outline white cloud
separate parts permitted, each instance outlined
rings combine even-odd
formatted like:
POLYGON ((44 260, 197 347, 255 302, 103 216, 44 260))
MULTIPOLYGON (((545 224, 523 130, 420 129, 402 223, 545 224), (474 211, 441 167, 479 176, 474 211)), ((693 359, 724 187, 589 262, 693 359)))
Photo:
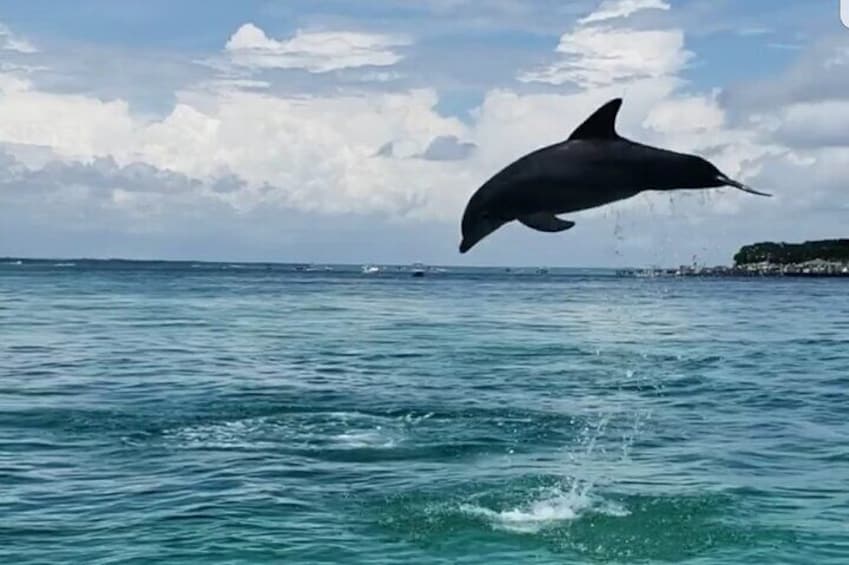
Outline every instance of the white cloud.
POLYGON ((368 66, 389 66, 398 62, 403 57, 392 48, 409 45, 410 40, 402 36, 344 31, 308 31, 298 30, 292 38, 287 40, 278 40, 268 37, 263 30, 251 23, 243 24, 230 38, 224 47, 235 65, 252 68, 304 69, 313 73, 322 73, 341 69, 368 66))
POLYGON ((127 102, 119 100, 105 102, 95 98, 83 95, 50 93, 35 88, 30 81, 18 78, 9 74, 0 74, 0 142, 48 146, 62 156, 74 158, 84 158, 96 155, 107 155, 130 144, 135 123, 130 116, 127 102))
POLYGON ((28 167, 9 152, 0 153, 0 160, 3 166, 0 172, 0 185, 6 186, 8 190, 44 193, 62 190, 72 187, 80 187, 90 191, 117 191, 125 193, 157 193, 172 194, 189 191, 199 187, 201 183, 182 174, 171 171, 158 169, 147 163, 134 162, 123 166, 117 164, 113 157, 97 157, 86 163, 74 161, 51 160, 36 168, 28 167))
POLYGON ((692 53, 684 49, 684 38, 682 30, 638 30, 596 26, 577 29, 562 36, 555 51, 563 57, 546 68, 524 72, 517 77, 524 82, 540 82, 558 85, 572 83, 587 89, 623 81, 673 75, 680 71, 692 57, 692 53))
POLYGON ((596 10, 579 20, 579 24, 584 24, 613 19, 627 17, 637 12, 650 9, 669 10, 670 6, 665 0, 604 0, 596 10))
POLYGON ((651 110, 643 123, 644 126, 653 130, 664 133, 674 133, 693 132, 700 133, 717 131, 724 126, 725 116, 715 97, 695 96, 680 96, 662 101, 651 110))
POLYGON ((37 53, 38 49, 31 43, 27 40, 12 33, 7 26, 0 24, 0 49, 27 54, 37 53))
POLYGON ((845 237, 846 219, 849 208, 849 200, 844 180, 849 172, 849 148, 843 147, 813 149, 789 150, 760 158, 756 163, 759 172, 749 181, 766 190, 773 190, 780 195, 780 206, 774 207, 771 214, 762 220, 771 222, 777 237, 784 237, 785 231, 794 229, 802 232, 799 237, 810 239, 818 237, 845 237))
POLYGON ((196 88, 201 88, 206 85, 211 90, 253 89, 258 89, 262 90, 267 89, 271 86, 268 81, 239 78, 216 78, 200 84, 196 88))
POLYGON ((624 17, 645 9, 669 9, 669 5, 660 0, 618 0, 603 2, 598 9, 579 21, 573 30, 562 35, 555 50, 560 58, 544 68, 522 72, 517 77, 522 82, 539 82, 557 85, 571 83, 585 89, 640 79, 672 76, 681 71, 694 54, 684 48, 684 32, 679 29, 634 29, 607 24, 593 25, 586 24, 624 17))
POLYGON ((788 104, 781 109, 771 122, 771 137, 793 147, 849 146, 849 98, 841 100, 828 100, 815 103, 808 102, 788 104))
POLYGON ((100 100, 80 95, 45 93, 26 81, 6 79, 4 94, 0 99, 0 142, 44 146, 65 162, 90 163, 99 158, 110 158, 121 168, 137 161, 208 183, 226 170, 245 181, 234 190, 211 191, 224 204, 240 212, 267 205, 330 213, 377 212, 449 217, 458 211, 445 209, 440 195, 453 194, 456 206, 462 198, 461 187, 471 185, 476 176, 449 165, 423 160, 376 159, 375 152, 388 141, 393 141, 399 157, 425 153, 434 138, 441 136, 467 137, 467 128, 459 120, 442 117, 433 109, 438 99, 432 90, 418 90, 388 94, 311 97, 284 97, 262 92, 203 88, 179 93, 176 108, 162 120, 146 121, 131 115, 126 102, 100 100))

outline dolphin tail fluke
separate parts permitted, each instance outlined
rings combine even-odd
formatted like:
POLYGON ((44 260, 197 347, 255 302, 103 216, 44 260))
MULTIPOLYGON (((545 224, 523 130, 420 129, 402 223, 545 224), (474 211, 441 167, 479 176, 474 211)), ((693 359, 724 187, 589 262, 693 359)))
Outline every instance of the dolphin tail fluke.
POLYGON ((748 193, 762 196, 771 197, 772 195, 768 193, 762 192, 754 189, 749 186, 742 183, 738 181, 731 179, 725 175, 721 175, 718 179, 726 185, 731 186, 740 190, 748 193))

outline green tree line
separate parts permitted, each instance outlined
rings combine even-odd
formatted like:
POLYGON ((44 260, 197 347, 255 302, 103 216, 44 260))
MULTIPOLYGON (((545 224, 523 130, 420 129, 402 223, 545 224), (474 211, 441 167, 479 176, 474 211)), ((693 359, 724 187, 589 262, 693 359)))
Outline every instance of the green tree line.
POLYGON ((756 263, 765 261, 779 264, 800 263, 816 259, 839 262, 849 262, 849 239, 831 239, 829 240, 807 241, 803 243, 764 242, 743 246, 733 257, 735 264, 739 265, 749 263, 756 263))

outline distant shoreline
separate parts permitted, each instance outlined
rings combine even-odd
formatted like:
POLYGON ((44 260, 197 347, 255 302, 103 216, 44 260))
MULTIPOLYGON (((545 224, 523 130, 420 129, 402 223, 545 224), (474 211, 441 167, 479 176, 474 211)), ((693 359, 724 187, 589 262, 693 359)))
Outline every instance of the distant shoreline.
POLYGON ((664 277, 741 277, 750 278, 767 277, 771 278, 782 277, 831 278, 849 278, 849 264, 833 264, 829 267, 825 268, 812 267, 801 264, 781 265, 771 264, 748 264, 730 267, 726 266, 704 267, 683 266, 678 268, 618 269, 616 275, 623 277, 647 278, 664 277))
POLYGON ((683 265, 675 269, 653 267, 648 269, 623 269, 616 272, 621 276, 652 277, 660 276, 743 277, 849 277, 849 239, 828 239, 797 243, 775 242, 763 242, 743 246, 734 256, 734 265, 709 267, 696 265, 688 266, 683 265))

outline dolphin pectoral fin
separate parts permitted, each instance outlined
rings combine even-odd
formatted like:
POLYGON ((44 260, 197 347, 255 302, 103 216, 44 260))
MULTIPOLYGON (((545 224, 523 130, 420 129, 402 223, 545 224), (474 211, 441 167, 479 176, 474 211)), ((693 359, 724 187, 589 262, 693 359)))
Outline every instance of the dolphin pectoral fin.
POLYGON ((567 230, 574 227, 575 223, 571 221, 561 219, 553 214, 543 212, 522 216, 517 218, 519 222, 528 227, 543 232, 558 232, 567 230))

